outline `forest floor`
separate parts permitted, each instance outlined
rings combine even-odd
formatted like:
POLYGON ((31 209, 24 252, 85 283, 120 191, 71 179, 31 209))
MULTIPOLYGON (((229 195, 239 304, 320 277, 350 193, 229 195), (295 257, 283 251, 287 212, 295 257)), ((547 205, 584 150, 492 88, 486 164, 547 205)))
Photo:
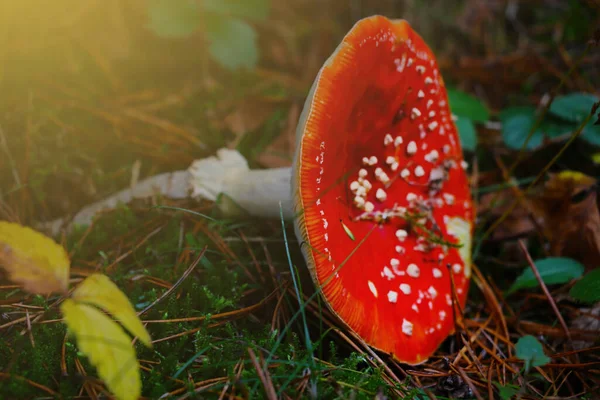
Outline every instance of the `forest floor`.
MULTIPOLYGON (((0 7, 0 159, 0 218, 29 225, 67 215, 156 173, 187 169, 193 160, 209 156, 222 147, 237 148, 254 167, 291 166, 296 124, 310 86, 322 64, 357 19, 374 14, 405 18, 434 50, 444 79, 465 109, 457 111, 478 215, 474 246, 474 270, 469 299, 456 331, 424 365, 404 366, 377 352, 339 325, 315 293, 291 225, 277 220, 229 220, 221 217, 213 202, 148 198, 101 214, 92 225, 58 237, 72 258, 72 284, 97 271, 107 274, 129 296, 154 341, 153 350, 137 345, 145 398, 450 398, 597 398, 600 388, 600 307, 576 301, 571 292, 576 279, 600 266, 600 222, 596 180, 600 175, 600 132, 589 109, 600 84, 600 4, 596 1, 481 2, 477 0, 416 2, 333 0, 251 1, 255 8, 227 11, 245 23, 238 33, 256 39, 256 49, 241 41, 241 60, 224 55, 208 43, 206 29, 189 18, 189 10, 170 10, 164 1, 118 0, 85 2, 58 0, 50 8, 28 0, 0 7), (548 358, 518 349, 517 342, 531 334, 535 339, 529 350, 541 349, 548 358), (544 292, 531 272, 531 258, 540 269, 549 290, 544 292), (302 298, 298 300, 291 274, 299 274, 302 298), (180 24, 172 27, 156 15, 170 15, 180 24), (562 98, 561 107, 549 108, 549 100, 562 98), (265 16, 254 12, 267 4, 265 16)), ((107 390, 61 322, 55 297, 31 295, 6 281, 0 281, 0 398, 103 398, 107 390)), ((215 2, 208 1, 197 15, 212 15, 215 2)), ((213 37, 212 43, 238 39, 213 37)))

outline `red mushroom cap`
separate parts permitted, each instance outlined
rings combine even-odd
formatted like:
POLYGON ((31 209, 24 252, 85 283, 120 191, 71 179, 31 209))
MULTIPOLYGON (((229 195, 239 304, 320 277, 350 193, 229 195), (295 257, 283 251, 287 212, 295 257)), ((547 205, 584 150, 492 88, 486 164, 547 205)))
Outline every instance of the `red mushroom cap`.
POLYGON ((387 353, 403 363, 418 364, 427 359, 454 329, 451 273, 458 300, 464 307, 469 286, 471 241, 474 212, 460 142, 452 119, 444 84, 432 52, 406 21, 375 16, 359 21, 346 36, 318 74, 305 105, 297 132, 298 144, 293 176, 297 232, 310 272, 332 311, 371 346, 387 353))

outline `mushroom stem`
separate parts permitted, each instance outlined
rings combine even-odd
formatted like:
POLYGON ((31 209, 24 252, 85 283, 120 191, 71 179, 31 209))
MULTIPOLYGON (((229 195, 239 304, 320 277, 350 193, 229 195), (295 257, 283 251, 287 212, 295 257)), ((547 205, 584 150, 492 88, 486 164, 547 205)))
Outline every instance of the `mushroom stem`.
POLYGON ((133 200, 161 196, 172 199, 182 199, 188 197, 202 198, 215 201, 225 216, 236 216, 242 214, 258 217, 279 218, 281 201, 284 219, 291 219, 293 215, 291 193, 291 167, 259 170, 251 170, 243 156, 235 150, 219 149, 216 156, 194 161, 188 170, 160 174, 145 179, 128 189, 123 190, 107 198, 82 208, 69 222, 69 218, 61 218, 45 223, 40 223, 37 227, 55 236, 68 221, 67 231, 77 225, 89 225, 96 214, 108 209, 113 209, 120 204, 127 204, 133 200))
POLYGON ((243 156, 235 150, 219 149, 216 156, 195 161, 189 169, 191 175, 190 184, 193 197, 200 197, 217 202, 218 206, 225 215, 234 215, 239 213, 240 209, 249 215, 259 217, 276 218, 280 216, 280 202, 284 219, 291 219, 293 215, 291 192, 291 167, 251 170, 243 156))
POLYGON ((70 220, 64 217, 48 222, 38 224, 38 228, 43 230, 53 235, 57 235, 68 221, 67 231, 70 231, 74 226, 91 224, 94 216, 102 211, 115 208, 120 204, 125 204, 129 203, 135 199, 149 198, 155 196, 162 196, 173 199, 179 199, 188 197, 188 185, 190 174, 187 170, 183 170, 156 175, 145 179, 139 182, 130 188, 122 190, 105 199, 87 206, 82 209, 70 220))

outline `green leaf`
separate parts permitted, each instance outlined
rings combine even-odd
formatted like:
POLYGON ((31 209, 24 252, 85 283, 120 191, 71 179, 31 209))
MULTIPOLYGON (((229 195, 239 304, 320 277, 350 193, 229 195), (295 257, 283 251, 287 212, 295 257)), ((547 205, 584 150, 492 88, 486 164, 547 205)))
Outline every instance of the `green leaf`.
POLYGON ((579 301, 587 303, 592 303, 600 301, 600 269, 595 269, 587 274, 572 287, 569 293, 571 297, 579 301))
POLYGON ((580 123, 588 116, 591 111, 593 104, 599 100, 598 96, 586 93, 572 93, 570 94, 556 97, 550 106, 549 111, 554 115, 567 121, 574 123, 580 123))
POLYGON ((580 137, 589 143, 596 146, 600 146, 600 125, 594 125, 594 118, 592 118, 588 124, 584 127, 580 137))
POLYGON ((477 135, 475 127, 473 123, 470 119, 463 117, 459 117, 455 122, 456 127, 457 127, 461 143, 463 149, 470 151, 474 151, 477 146, 477 135))
MULTIPOLYGON (((502 135, 505 143, 509 148, 517 150, 521 148, 537 119, 535 108, 530 106, 525 106, 521 107, 514 107, 508 108, 502 111, 499 116, 502 123, 502 135)), ((538 127, 531 137, 525 148, 531 150, 541 146, 545 137, 553 138, 568 133, 573 130, 572 125, 566 124, 562 121, 551 118, 546 118, 538 127)))
POLYGON ((498 382, 494 382, 494 384, 497 388, 499 391, 499 395, 502 400, 509 400, 513 398, 513 396, 517 395, 519 391, 519 387, 518 386, 509 384, 505 386, 503 386, 499 383, 498 382))
MULTIPOLYGON (((502 123, 502 136, 507 147, 518 150, 522 147, 535 121, 535 108, 531 107, 514 107, 503 110, 499 116, 502 123)), ((543 136, 535 132, 525 147, 530 150, 538 147, 542 144, 543 136)))
POLYGON ((199 26, 201 21, 200 16, 200 10, 195 0, 150 0, 148 6, 148 16, 149 18, 148 27, 158 36, 166 38, 179 38, 191 35, 199 26))
POLYGON ((215 15, 205 19, 205 28, 207 37, 210 42, 210 46, 209 51, 213 58, 226 68, 233 70, 241 67, 254 68, 258 61, 258 51, 256 33, 254 29, 244 21, 238 19, 215 15))
POLYGON ((269 0, 203 0, 202 5, 204 10, 220 14, 224 16, 231 16, 256 20, 265 20, 269 14, 270 8, 270 4, 269 0))
POLYGON ((531 367, 543 366, 551 361, 549 357, 545 355, 542 344, 534 337, 530 335, 526 335, 519 339, 516 344, 516 357, 517 357, 525 362, 525 370, 529 371, 531 367))
POLYGON ((477 122, 484 122, 488 120, 490 115, 486 106, 475 97, 471 95, 455 89, 448 89, 447 92, 452 113, 460 117, 465 117, 477 122))
MULTIPOLYGON (((549 285, 554 284, 559 284, 568 282, 573 279, 581 277, 584 271, 584 266, 573 259, 560 257, 552 257, 535 261, 534 262, 545 284, 549 285)), ((530 288, 537 287, 539 284, 530 266, 528 266, 516 280, 507 292, 509 294, 517 290, 524 288, 530 288)))

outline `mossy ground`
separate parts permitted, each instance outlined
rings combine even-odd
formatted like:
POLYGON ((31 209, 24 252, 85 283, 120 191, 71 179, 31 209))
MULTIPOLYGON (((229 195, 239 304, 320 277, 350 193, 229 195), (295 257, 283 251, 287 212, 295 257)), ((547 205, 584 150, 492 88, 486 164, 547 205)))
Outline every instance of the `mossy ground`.
MULTIPOLYGON (((495 112, 508 105, 534 103, 563 78, 570 65, 564 51, 580 55, 595 21, 590 6, 576 1, 523 4, 514 19, 503 9, 473 1, 392 2, 388 1, 272 1, 272 12, 267 22, 254 24, 260 38, 261 62, 256 71, 225 71, 212 61, 201 33, 177 40, 154 37, 146 28, 144 1, 91 2, 81 10, 78 1, 58 0, 55 9, 71 9, 78 18, 62 20, 53 13, 33 24, 11 24, 12 40, 0 44, 0 217, 27 224, 59 217, 127 186, 138 165, 140 177, 181 169, 224 146, 236 146, 254 166, 290 163, 294 128, 305 97, 320 66, 357 18, 377 13, 407 19, 435 50, 446 82, 481 96, 495 112), (269 109, 263 118, 244 110, 247 102, 269 109), (545 62, 537 62, 523 43, 530 43, 545 62), (562 32, 565 46, 552 42, 562 32), (105 17, 112 12, 126 18, 105 17)), ((535 333, 559 354, 564 348, 554 315, 539 293, 505 302, 502 293, 516 277, 514 248, 487 241, 476 260, 485 277, 472 284, 464 332, 472 347, 464 346, 460 336, 450 336, 427 365, 407 369, 384 357, 382 362, 334 321, 314 291, 291 226, 286 228, 292 263, 288 262, 280 221, 223 220, 212 203, 148 199, 103 214, 93 223, 59 239, 72 255, 72 278, 79 279, 97 270, 106 274, 127 294, 138 312, 152 305, 142 317, 155 344, 152 351, 136 344, 142 370, 143 396, 155 399, 170 393, 173 398, 266 398, 263 368, 280 398, 426 398, 425 388, 438 396, 469 392, 460 370, 473 379, 484 398, 496 383, 519 385, 532 399, 537 394, 583 396, 598 388, 598 373, 567 367, 524 376, 518 360, 511 356, 511 344, 524 333, 535 333), (163 295, 202 254, 198 265, 168 296, 163 295), (304 297, 299 305, 290 274, 297 273, 304 297), (489 380, 467 349, 474 352, 493 379, 489 380), (539 324, 529 332, 518 319, 539 324), (495 313, 501 301, 504 314, 495 313), (509 333, 503 333, 507 317, 509 333)), ((4 281, 0 289, 0 398, 100 398, 105 389, 60 320, 55 297, 32 296, 4 281)), ((515 159, 487 129, 480 129, 478 195, 504 181, 496 163, 499 158, 515 159)), ((562 157, 560 165, 598 176, 598 166, 586 160, 591 146, 576 144, 562 157)), ((527 179, 536 174, 557 148, 550 146, 528 156, 514 175, 527 179)), ((595 84, 595 52, 566 83, 568 91, 595 84)), ((531 253, 544 254, 544 248, 533 233, 531 253)), ((597 362, 597 355, 582 352, 580 361, 597 362)), ((12 14, 0 7, 0 26, 12 14)), ((40 10, 33 0, 21 0, 33 10, 40 10)), ((571 354, 555 359, 569 365, 571 354)))
MULTIPOLYGON (((308 351, 300 319, 286 324, 284 320, 297 311, 297 299, 280 288, 289 285, 290 270, 281 253, 281 241, 276 229, 251 222, 241 223, 216 222, 181 211, 136 211, 123 207, 100 218, 92 230, 82 229, 69 236, 67 242, 76 271, 91 260, 126 292, 139 312, 159 299, 164 290, 160 283, 176 282, 193 258, 206 250, 197 268, 171 295, 163 298, 143 316, 152 337, 159 342, 150 350, 140 345, 136 346, 143 371, 143 394, 149 398, 158 398, 166 393, 189 394, 191 398, 215 398, 225 389, 234 385, 239 396, 262 397, 262 384, 249 356, 248 349, 269 355, 269 374, 275 385, 289 396, 297 396, 302 391, 316 390, 321 398, 348 397, 353 393, 360 398, 371 398, 378 393, 389 394, 381 369, 372 368, 365 361, 365 356, 336 343, 335 337, 323 323, 314 318, 309 318, 312 353, 308 351), (142 237, 139 227, 150 221, 160 226, 160 231, 139 246, 134 242, 142 237), (118 248, 136 248, 122 262, 111 264, 118 248), (273 293, 277 295, 247 313, 243 310, 259 303, 273 293), (270 265, 258 259, 267 251, 274 261, 270 265), (241 232, 247 238, 261 238, 254 244, 245 244, 241 232), (209 230, 214 239, 198 231, 209 230), (303 380, 307 383, 297 390, 298 382, 303 380), (219 314, 240 310, 224 317, 219 314), (283 307, 276 308, 279 299, 283 307), (193 321, 169 322, 184 319, 193 321)), ((60 321, 35 325, 23 335, 18 328, 3 338, 0 347, 5 367, 13 378, 0 381, 0 393, 7 398, 32 398, 40 395, 40 390, 18 377, 25 378, 52 389, 64 397, 77 396, 86 381, 95 382, 95 371, 77 351, 75 341, 67 336, 63 355, 63 341, 68 332, 60 321), (75 360, 81 365, 87 377, 76 371, 75 360), (61 361, 66 364, 68 375, 61 375, 61 361)), ((60 318, 55 308, 48 308, 56 299, 37 297, 30 305, 47 308, 44 319, 60 318)), ((300 262, 299 253, 295 252, 294 259, 300 262)))

